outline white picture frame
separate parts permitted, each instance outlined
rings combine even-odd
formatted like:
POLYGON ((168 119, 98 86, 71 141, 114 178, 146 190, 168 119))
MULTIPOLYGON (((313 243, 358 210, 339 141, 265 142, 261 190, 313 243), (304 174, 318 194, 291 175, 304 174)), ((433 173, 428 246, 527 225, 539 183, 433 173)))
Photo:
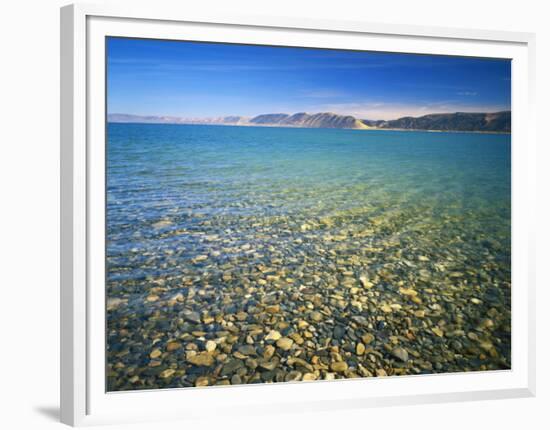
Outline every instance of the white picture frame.
POLYGON ((534 241, 536 231, 534 221, 535 193, 534 34, 526 33, 474 30, 285 18, 233 16, 191 16, 183 8, 120 9, 104 6, 72 5, 61 8, 61 265, 61 421, 72 426, 192 418, 214 409, 218 415, 275 413, 279 411, 320 410, 534 396, 535 390, 535 326, 534 241), (512 302, 512 370, 390 378, 369 378, 297 384, 288 383, 251 386, 215 387, 150 391, 106 393, 104 373, 105 354, 104 238, 104 143, 105 111, 104 40, 106 35, 137 37, 373 50, 508 58, 512 59, 512 174, 512 302))

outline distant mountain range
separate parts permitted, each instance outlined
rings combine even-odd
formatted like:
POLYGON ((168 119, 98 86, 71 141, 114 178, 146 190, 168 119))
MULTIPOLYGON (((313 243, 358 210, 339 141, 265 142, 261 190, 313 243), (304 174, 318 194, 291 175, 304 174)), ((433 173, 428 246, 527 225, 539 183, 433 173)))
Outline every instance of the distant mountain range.
POLYGON ((352 116, 345 116, 332 113, 318 113, 311 115, 303 112, 291 115, 285 114, 266 114, 257 116, 248 121, 252 124, 258 125, 285 126, 312 128, 334 128, 357 129, 365 129, 369 127, 359 120, 352 116))
POLYGON ((460 131, 511 132, 511 111, 503 111, 493 113, 466 113, 462 112, 441 114, 431 114, 419 117, 405 117, 394 120, 384 121, 376 121, 362 120, 363 123, 374 128, 416 130, 460 131))
POLYGON ((108 121, 118 123, 142 123, 177 124, 235 125, 252 126, 291 127, 314 128, 359 129, 387 129, 412 130, 501 132, 509 133, 511 129, 511 111, 506 111, 491 113, 467 113, 463 112, 425 115, 420 117, 405 117, 394 120, 361 120, 349 115, 340 115, 326 112, 313 114, 297 113, 291 115, 282 113, 264 114, 251 118, 239 116, 232 116, 205 118, 193 118, 166 116, 145 116, 126 114, 108 114, 108 121))
POLYGON ((244 125, 248 124, 249 118, 246 117, 234 116, 197 118, 185 117, 163 116, 145 116, 139 115, 114 113, 108 115, 108 122, 121 123, 140 123, 163 124, 199 124, 222 125, 244 125))

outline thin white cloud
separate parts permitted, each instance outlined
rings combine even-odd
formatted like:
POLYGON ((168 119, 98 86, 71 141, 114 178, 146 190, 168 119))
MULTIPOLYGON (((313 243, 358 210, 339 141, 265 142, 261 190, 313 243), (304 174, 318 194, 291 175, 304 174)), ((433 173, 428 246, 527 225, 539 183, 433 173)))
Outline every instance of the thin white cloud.
POLYGON ((380 120, 389 120, 409 116, 417 117, 429 114, 438 113, 471 112, 495 112, 509 109, 509 107, 498 105, 474 105, 462 104, 450 101, 443 101, 445 102, 411 104, 375 102, 369 103, 354 103, 328 104, 317 106, 317 111, 331 111, 340 114, 351 115, 361 119, 380 120))
POLYGON ((388 68, 393 65, 385 63, 366 62, 324 62, 326 63, 308 61, 298 62, 291 64, 267 64, 256 62, 245 61, 237 62, 210 60, 193 61, 195 60, 171 60, 169 61, 150 58, 113 57, 108 59, 109 66, 114 67, 124 66, 125 68, 132 67, 132 69, 125 70, 129 73, 144 72, 204 71, 209 72, 257 71, 284 71, 307 70, 362 70, 384 68, 388 68))
POLYGON ((348 96, 348 94, 342 91, 330 89, 320 89, 316 90, 305 90, 301 92, 300 96, 307 98, 321 99, 326 98, 340 98, 348 96))

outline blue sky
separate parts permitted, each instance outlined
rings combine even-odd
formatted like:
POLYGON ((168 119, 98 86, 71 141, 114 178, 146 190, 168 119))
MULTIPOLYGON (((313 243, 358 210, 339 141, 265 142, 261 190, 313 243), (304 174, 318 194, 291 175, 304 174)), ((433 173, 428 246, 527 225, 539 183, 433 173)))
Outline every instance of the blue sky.
POLYGON ((486 112, 511 109, 511 63, 507 60, 481 59, 473 58, 313 49, 116 38, 108 38, 108 112, 144 115, 164 115, 199 118, 232 115, 253 116, 264 113, 329 112, 352 115, 365 119, 392 119, 408 115, 417 116, 429 113, 462 111, 471 112, 486 112))

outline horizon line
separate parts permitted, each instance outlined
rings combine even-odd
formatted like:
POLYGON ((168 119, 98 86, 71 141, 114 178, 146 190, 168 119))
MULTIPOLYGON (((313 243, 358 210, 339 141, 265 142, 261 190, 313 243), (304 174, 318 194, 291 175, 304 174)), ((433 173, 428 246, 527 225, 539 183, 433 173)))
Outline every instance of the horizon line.
POLYGON ((438 112, 436 111, 417 116, 409 115, 400 116, 392 119, 376 119, 361 117, 349 114, 332 112, 333 111, 321 111, 313 113, 302 111, 290 113, 286 112, 267 112, 258 114, 251 116, 246 115, 232 114, 205 116, 183 116, 167 114, 140 114, 120 112, 107 113, 107 116, 114 115, 122 115, 149 118, 178 119, 195 120, 207 120, 224 118, 237 117, 244 119, 251 119, 265 115, 286 115, 290 116, 300 114, 315 115, 324 114, 328 114, 349 117, 362 121, 385 121, 385 122, 403 119, 404 118, 420 118, 432 115, 448 115, 465 113, 466 114, 493 114, 507 112, 511 113, 511 109, 503 109, 501 110, 473 111, 450 111, 438 112))

